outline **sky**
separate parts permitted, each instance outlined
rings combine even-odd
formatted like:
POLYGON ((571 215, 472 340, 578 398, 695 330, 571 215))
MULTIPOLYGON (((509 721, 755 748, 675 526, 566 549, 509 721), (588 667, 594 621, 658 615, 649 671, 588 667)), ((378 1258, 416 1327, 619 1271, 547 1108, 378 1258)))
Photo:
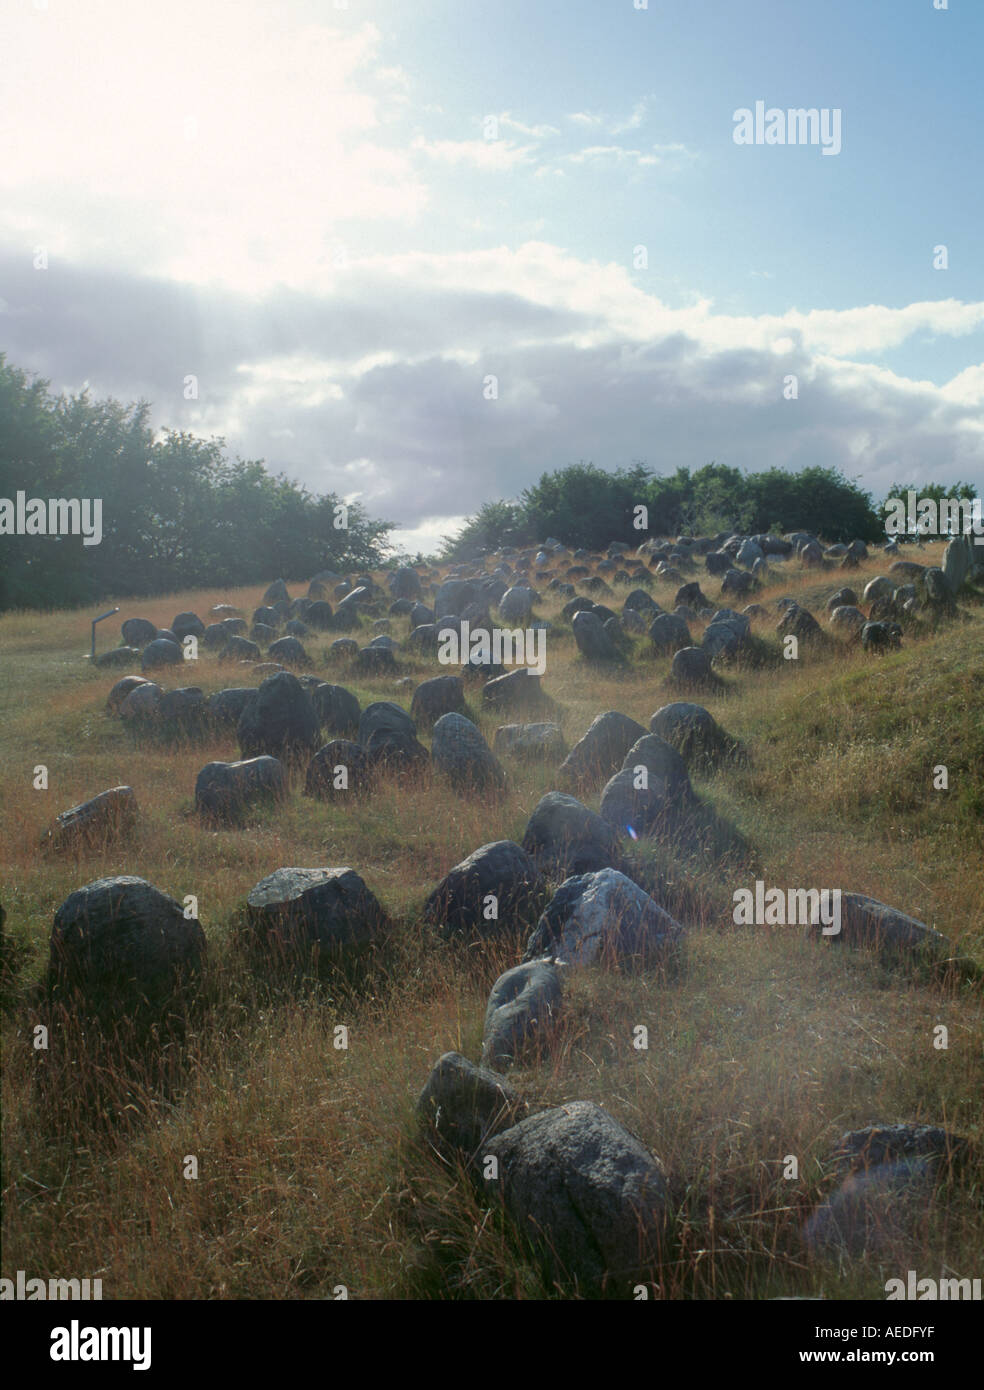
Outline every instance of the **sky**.
POLYGON ((0 352, 60 390, 151 401, 154 424, 224 438, 229 450, 399 524, 399 549, 432 551, 486 500, 516 496, 544 472, 584 460, 611 469, 642 462, 661 474, 716 461, 744 470, 834 465, 882 500, 893 483, 972 481, 984 493, 984 88, 984 3, 973 0, 472 0, 2 0, 0 21, 0 352), (817 109, 839 141, 736 143, 736 111, 817 109))

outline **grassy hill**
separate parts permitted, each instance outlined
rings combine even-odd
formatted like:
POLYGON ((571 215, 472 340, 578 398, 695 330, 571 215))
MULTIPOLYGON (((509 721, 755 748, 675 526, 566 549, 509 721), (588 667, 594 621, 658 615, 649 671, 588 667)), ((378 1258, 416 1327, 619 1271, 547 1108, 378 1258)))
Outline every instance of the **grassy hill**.
MULTIPOLYGON (((352 1297, 544 1297, 552 1293, 499 1215, 419 1140, 412 1114, 417 1095, 437 1057, 451 1049, 477 1060, 490 984, 519 958, 512 943, 455 948, 419 921, 423 899, 446 872, 481 843, 520 838, 533 806, 555 784, 550 770, 512 762, 506 796, 494 804, 457 795, 437 779, 410 790, 387 784, 368 802, 338 808, 293 794, 284 807, 257 812, 241 830, 204 830, 194 813, 194 777, 207 761, 239 756, 233 733, 191 745, 138 740, 104 705, 119 672, 90 666, 85 615, 21 613, 0 616, 3 901, 15 964, 3 990, 3 1275, 102 1277, 106 1298, 329 1298, 343 1285, 352 1297), (178 899, 195 893, 210 953, 201 1009, 163 1072, 110 1043, 53 1036, 48 1057, 31 1046, 53 913, 72 889, 115 872, 137 874, 178 899), (285 987, 249 967, 238 918, 249 888, 280 865, 351 865, 396 919, 394 936, 357 975, 285 987), (141 824, 125 846, 76 858, 42 857, 38 838, 57 812, 121 782, 135 788, 141 824), (48 791, 32 789, 35 765, 48 766, 48 791), (349 1027, 348 1050, 332 1046, 338 1023, 349 1027), (198 1180, 182 1176, 186 1155, 198 1157, 198 1180)), ((695 786, 750 842, 750 861, 737 868, 683 860, 640 842, 636 852, 660 879, 662 904, 692 930, 688 967, 678 978, 582 972, 569 983, 564 1018, 552 1048, 510 1078, 534 1106, 596 1099, 664 1160, 679 1214, 675 1252, 653 1297, 754 1298, 788 1294, 881 1298, 902 1257, 871 1255, 847 1266, 808 1255, 801 1227, 827 1189, 821 1162, 844 1130, 903 1120, 939 1123, 981 1141, 984 1073, 980 984, 887 966, 869 955, 806 940, 801 929, 735 927, 731 899, 736 887, 816 885, 869 894, 945 932, 962 954, 984 964, 984 609, 967 602, 962 619, 878 659, 852 649, 785 662, 772 620, 755 623, 760 662, 724 672, 724 689, 702 701, 749 748, 750 763, 695 780, 695 786), (948 766, 949 791, 933 790, 933 766, 948 766), (632 1047, 635 1025, 649 1027, 648 1052, 632 1047), (799 1178, 783 1178, 785 1156, 798 1156, 799 1178), (933 1046, 938 1024, 949 1030, 946 1050, 933 1046)), ((664 687, 670 662, 637 638, 631 663, 615 677, 584 665, 557 602, 546 597, 536 613, 552 621, 544 685, 570 744, 600 712, 614 708, 643 722, 677 696, 664 687)), ((923 1224, 915 1257, 923 1274, 979 1272, 984 1171, 977 1171, 923 1224)), ((766 606, 786 593, 821 617, 825 598, 845 581, 858 589, 880 570, 874 558, 850 575, 791 569, 756 598, 766 606)), ((260 589, 193 591, 150 601, 121 599, 120 619, 140 614, 166 627, 175 613, 230 602, 249 614, 262 598, 260 589)), ((312 670, 370 700, 410 701, 391 676, 357 680, 324 658, 331 635, 305 639, 312 670)), ((250 681, 204 653, 195 667, 163 682, 215 690, 250 681)), ((490 742, 501 718, 484 713, 473 685, 469 712, 490 742)), ((401 654, 405 674, 424 680, 441 668, 401 654)), ((655 584, 653 597, 672 610, 673 589, 655 584)))

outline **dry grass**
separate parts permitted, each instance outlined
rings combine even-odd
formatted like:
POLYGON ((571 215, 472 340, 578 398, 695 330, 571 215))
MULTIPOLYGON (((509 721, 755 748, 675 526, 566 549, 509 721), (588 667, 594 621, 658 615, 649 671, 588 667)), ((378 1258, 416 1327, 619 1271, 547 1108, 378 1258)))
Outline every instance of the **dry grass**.
MULTIPOLYGON (((533 1260, 461 1172, 447 1167, 417 1137, 414 1100, 437 1056, 452 1048, 477 1058, 489 985, 516 958, 505 945, 455 949, 419 922, 419 906, 438 878, 480 843, 521 836, 527 815, 553 779, 543 768, 510 766, 508 794, 494 805, 459 797, 434 781, 341 809, 292 795, 285 807, 259 812, 240 830, 202 831, 193 814, 194 775, 207 760, 237 756, 232 735, 189 746, 139 743, 103 706, 116 674, 87 666, 88 624, 78 612, 0 617, 3 889, 17 970, 5 987, 3 1045, 3 1275, 102 1277, 105 1296, 151 1298, 326 1298, 343 1284, 353 1297, 549 1297, 533 1260), (149 1058, 123 1036, 84 1037, 63 1019, 45 1055, 31 1047, 48 935, 56 906, 78 885, 115 872, 136 873, 178 898, 194 892, 210 948, 206 981, 186 1031, 149 1058), (283 864, 351 864, 395 917, 394 937, 356 974, 291 989, 251 973, 236 924, 245 895, 257 880, 283 864), (42 858, 37 840, 56 812, 119 782, 134 786, 143 819, 127 846, 66 859, 42 858), (49 791, 32 790, 35 764, 48 765, 49 791), (337 1023, 349 1027, 348 1050, 333 1046, 337 1023), (186 1155, 198 1158, 198 1180, 183 1177, 186 1155)), ((586 972, 569 987, 565 1016, 548 1052, 514 1079, 534 1105, 596 1099, 639 1135, 667 1165, 677 1209, 672 1251, 652 1282, 659 1297, 881 1296, 885 1280, 906 1269, 897 1250, 844 1267, 806 1255, 802 1224, 828 1187, 820 1162, 843 1130, 902 1119, 942 1123, 981 1139, 981 1000, 979 988, 893 970, 866 956, 807 942, 797 929, 737 929, 730 924, 733 889, 751 884, 836 886, 873 895, 939 927, 968 955, 984 961, 984 677, 981 608, 968 607, 968 622, 906 641, 903 652, 875 661, 855 652, 783 662, 769 623, 756 623, 764 664, 730 671, 707 707, 751 749, 751 764, 696 781, 696 786, 750 841, 751 861, 739 872, 639 848, 662 876, 664 903, 693 929, 688 966, 679 979, 586 972), (932 791, 932 767, 947 764, 951 790, 932 791), (648 1052, 632 1047, 634 1025, 649 1027, 648 1052), (947 1025, 949 1049, 933 1048, 933 1028, 947 1025), (781 1176, 788 1154, 799 1158, 798 1180, 781 1176)), ((546 686, 570 742, 603 710, 618 709, 644 723, 665 702, 668 665, 637 639, 631 664, 614 678, 585 667, 564 625, 548 639, 546 686)), ((914 1257, 922 1274, 978 1274, 984 1175, 978 1171, 927 1222, 914 1257)), ((199 592, 121 604, 165 626, 176 612, 230 601, 249 613, 261 600, 257 590, 199 592)), ((852 576, 792 572, 759 599, 789 594, 821 614, 824 598, 844 581, 856 588, 879 571, 874 560, 852 576)), ((249 681, 205 655, 186 680, 209 691, 249 681)), ((360 699, 407 698, 381 677, 350 683, 360 699)), ((322 665, 328 640, 306 641, 314 669, 349 685, 322 665)), ((471 710, 490 742, 499 718, 486 717, 471 686, 471 710)), ((672 591, 655 586, 654 597, 672 608, 672 591)), ((419 661, 407 673, 434 674, 419 661)))

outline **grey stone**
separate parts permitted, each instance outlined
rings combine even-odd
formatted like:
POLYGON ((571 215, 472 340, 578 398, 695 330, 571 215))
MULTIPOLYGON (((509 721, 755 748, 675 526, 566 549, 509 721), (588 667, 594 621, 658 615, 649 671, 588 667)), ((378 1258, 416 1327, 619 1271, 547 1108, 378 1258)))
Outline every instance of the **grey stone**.
POLYGON ((477 1156, 486 1140, 524 1118, 527 1106, 503 1078, 490 1070, 475 1065, 459 1054, 445 1053, 435 1065, 420 1095, 417 1106, 417 1116, 422 1129, 441 1154, 449 1158, 459 1154, 470 1160, 477 1156))
POLYGON ((539 723, 502 725, 495 731, 492 751, 499 757, 515 757, 527 761, 544 761, 557 763, 565 756, 566 746, 560 726, 552 722, 539 723))
POLYGON ((359 744, 347 739, 335 739, 320 749, 311 760, 306 770, 304 794, 322 800, 341 801, 366 795, 372 790, 374 781, 372 764, 368 751, 359 744), (341 778, 340 769, 344 770, 344 786, 335 785, 341 778))
POLYGON ((676 957, 685 943, 685 929, 660 907, 642 888, 614 868, 606 868, 566 879, 542 915, 524 953, 524 961, 550 955, 572 967, 599 965, 643 968, 664 963, 676 957))
POLYGON ((464 687, 460 677, 448 675, 436 677, 423 682, 415 688, 411 704, 410 716, 418 727, 431 728, 445 713, 462 712, 465 707, 464 687))
POLYGON ((122 638, 125 645, 141 649, 157 638, 157 628, 155 624, 146 619, 137 617, 125 620, 121 627, 122 638))
POLYGON ((668 1189, 662 1165, 640 1141, 600 1107, 590 1102, 576 1101, 530 1117, 486 1141, 485 1152, 498 1160, 499 1175, 495 1184, 505 1208, 523 1237, 536 1245, 546 1280, 570 1284, 583 1296, 611 1295, 631 1298, 633 1286, 658 1269, 668 1214, 668 1189))
POLYGON ((349 867, 305 868, 289 867, 279 869, 259 882, 247 897, 247 918, 259 935, 266 938, 267 945, 285 953, 307 953, 313 946, 332 959, 342 953, 367 947, 377 941, 387 925, 386 914, 361 877, 349 867))
POLYGON ((501 793, 505 788, 505 777, 501 767, 479 730, 472 722, 460 714, 451 712, 441 716, 433 728, 431 757, 434 768, 448 778, 454 788, 459 791, 501 793))
POLYGON ((156 669, 169 665, 177 665, 183 661, 183 653, 180 645, 167 639, 156 638, 145 647, 141 654, 141 666, 143 670, 156 669))
POLYGON ((286 797, 288 788, 285 769, 278 759, 266 755, 233 762, 213 761, 201 769, 196 780, 195 794, 196 808, 202 816, 216 820, 236 820, 250 807, 263 802, 281 800, 286 797))
POLYGON ((237 736, 243 758, 249 759, 259 755, 269 755, 283 760, 308 759, 318 746, 320 726, 310 695, 292 673, 278 672, 264 679, 252 700, 245 707, 237 725, 237 736))
POLYGON ((562 785, 576 791, 593 786, 606 779, 619 768, 627 752, 635 742, 646 734, 646 730, 634 720, 616 711, 609 711, 596 717, 585 734, 571 750, 558 771, 558 779, 562 785))
POLYGON ((602 818, 571 796, 554 791, 545 795, 534 810, 525 828, 522 845, 534 858, 542 872, 561 877, 594 871, 621 862, 618 836, 602 818))
POLYGON ((499 977, 492 988, 486 1012, 482 1050, 482 1064, 489 1066, 508 1067, 520 1059, 535 1043, 544 1044, 560 1011, 563 995, 560 973, 555 965, 545 960, 535 960, 512 968, 499 977))
POLYGON ((545 887, 534 860, 527 851, 511 841, 504 840, 483 845, 450 870, 428 897, 423 910, 423 920, 440 927, 446 940, 456 936, 479 939, 513 932, 529 924, 538 913, 545 887), (489 895, 495 898, 495 917, 487 916, 489 895))
POLYGON ((138 807, 133 789, 128 786, 117 786, 59 814, 54 823, 42 836, 41 849, 53 852, 82 850, 97 851, 107 847, 126 835, 134 826, 138 817, 138 807))

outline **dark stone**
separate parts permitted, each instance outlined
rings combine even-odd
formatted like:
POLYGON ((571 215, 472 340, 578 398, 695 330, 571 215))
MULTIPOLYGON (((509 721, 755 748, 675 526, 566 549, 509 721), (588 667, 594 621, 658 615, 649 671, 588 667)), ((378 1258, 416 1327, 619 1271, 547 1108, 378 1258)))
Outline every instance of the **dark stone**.
POLYGON ((596 717, 585 734, 571 750, 558 771, 558 778, 561 784, 577 790, 595 786, 619 768, 630 747, 647 732, 634 720, 616 711, 609 711, 596 717))
POLYGON ((56 912, 51 936, 48 978, 49 989, 59 993, 77 992, 91 1003, 111 1003, 116 1009, 160 1001, 200 969, 206 943, 199 921, 185 918, 182 905, 138 876, 117 876, 99 879, 70 894, 56 912))
POLYGON ((566 879, 549 903, 527 945, 524 961, 549 956, 571 966, 600 965, 647 968, 676 957, 684 945, 686 931, 649 894, 618 870, 608 867, 566 879))
POLYGON ((554 791, 545 795, 534 810, 524 831, 522 846, 534 859, 542 872, 561 877, 594 871, 620 862, 621 858, 617 836, 609 825, 572 796, 554 791))
POLYGON ((347 739, 337 739, 328 743, 314 755, 307 767, 304 794, 322 800, 343 801, 349 797, 355 798, 366 795, 372 790, 374 778, 369 753, 359 744, 347 739), (345 770, 346 787, 335 786, 339 768, 345 770))
POLYGON ((157 635, 157 628, 155 624, 146 619, 137 617, 125 620, 122 624, 121 631, 124 644, 128 646, 140 649, 154 641, 157 635))
POLYGON ((130 675, 122 678, 115 683, 108 694, 106 708, 110 713, 118 713, 123 702, 132 691, 140 686, 148 683, 144 677, 134 675, 130 675))
POLYGON ((136 823, 138 810, 135 794, 130 786, 117 786, 59 814, 54 823, 42 836, 41 847, 44 851, 85 850, 96 852, 107 847, 128 833, 136 823))
POLYGON ((346 739, 357 738, 361 711, 357 697, 343 686, 321 682, 310 689, 311 699, 322 728, 336 737, 346 739))
POLYGON ((433 678, 421 683, 414 692, 409 715, 418 727, 431 728, 445 713, 462 712, 465 708, 464 686, 460 677, 448 675, 433 678))
POLYGON ((277 870, 257 884, 247 896, 247 918, 260 936, 265 937, 267 944, 286 954, 307 954, 314 946, 322 954, 334 959, 343 953, 367 947, 377 941, 387 925, 387 918, 380 904, 359 875, 350 868, 308 868, 286 867, 277 870))
POLYGON ((434 727, 432 737, 431 757, 434 768, 447 777, 456 790, 464 792, 482 792, 498 794, 505 790, 505 777, 502 769, 477 727, 460 713, 447 713, 439 718, 434 727))
POLYGON ((499 1177, 493 1186, 523 1238, 536 1243, 546 1280, 572 1285, 580 1295, 632 1298, 635 1284, 652 1277, 660 1262, 668 1205, 667 1183, 660 1163, 641 1142, 600 1107, 590 1102, 575 1101, 528 1118, 486 1141, 485 1153, 498 1159, 499 1177))
POLYGON ((278 662, 288 666, 301 666, 309 664, 309 659, 302 642, 295 636, 285 636, 273 642, 269 647, 267 655, 278 662))
POLYGON ((287 672, 279 672, 263 680, 253 699, 244 709, 237 727, 237 735, 244 760, 263 754, 286 760, 308 759, 318 746, 320 725, 310 696, 294 675, 287 672))
POLYGON ((157 638, 146 646, 141 653, 141 666, 143 670, 154 669, 169 665, 177 665, 184 660, 181 646, 166 639, 157 638))
POLYGON ((417 1106, 418 1121, 438 1151, 448 1158, 460 1153, 469 1159, 478 1157, 486 1140, 512 1126, 525 1115, 526 1105, 504 1080, 493 1072, 476 1066, 458 1053, 446 1053, 439 1059, 421 1093, 417 1106))
POLYGON ((240 687, 225 689, 214 693, 208 697, 206 704, 206 715, 216 724, 222 727, 233 727, 237 724, 246 706, 256 693, 256 687, 240 687))
POLYGON ((141 652, 135 647, 124 646, 111 649, 96 657, 95 666, 102 668, 116 668, 134 665, 143 659, 141 652))
POLYGON ((518 1060, 535 1045, 547 1041, 561 1007, 563 994, 559 969, 547 960, 535 960, 512 968, 498 978, 492 989, 486 1012, 482 1050, 482 1065, 508 1067, 518 1060))
POLYGON ((195 794, 196 808, 201 815, 217 820, 236 820, 250 805, 283 799, 287 794, 287 779, 283 764, 277 759, 266 755, 233 762, 213 761, 201 769, 196 780, 195 794))
POLYGON ((439 926, 446 940, 459 935, 479 939, 512 932, 529 924, 537 914, 544 891, 544 885, 534 861, 526 851, 511 841, 498 841, 482 846, 453 868, 430 894, 423 910, 423 920, 439 926), (491 907, 486 901, 490 894, 495 898, 495 917, 486 916, 491 907))

